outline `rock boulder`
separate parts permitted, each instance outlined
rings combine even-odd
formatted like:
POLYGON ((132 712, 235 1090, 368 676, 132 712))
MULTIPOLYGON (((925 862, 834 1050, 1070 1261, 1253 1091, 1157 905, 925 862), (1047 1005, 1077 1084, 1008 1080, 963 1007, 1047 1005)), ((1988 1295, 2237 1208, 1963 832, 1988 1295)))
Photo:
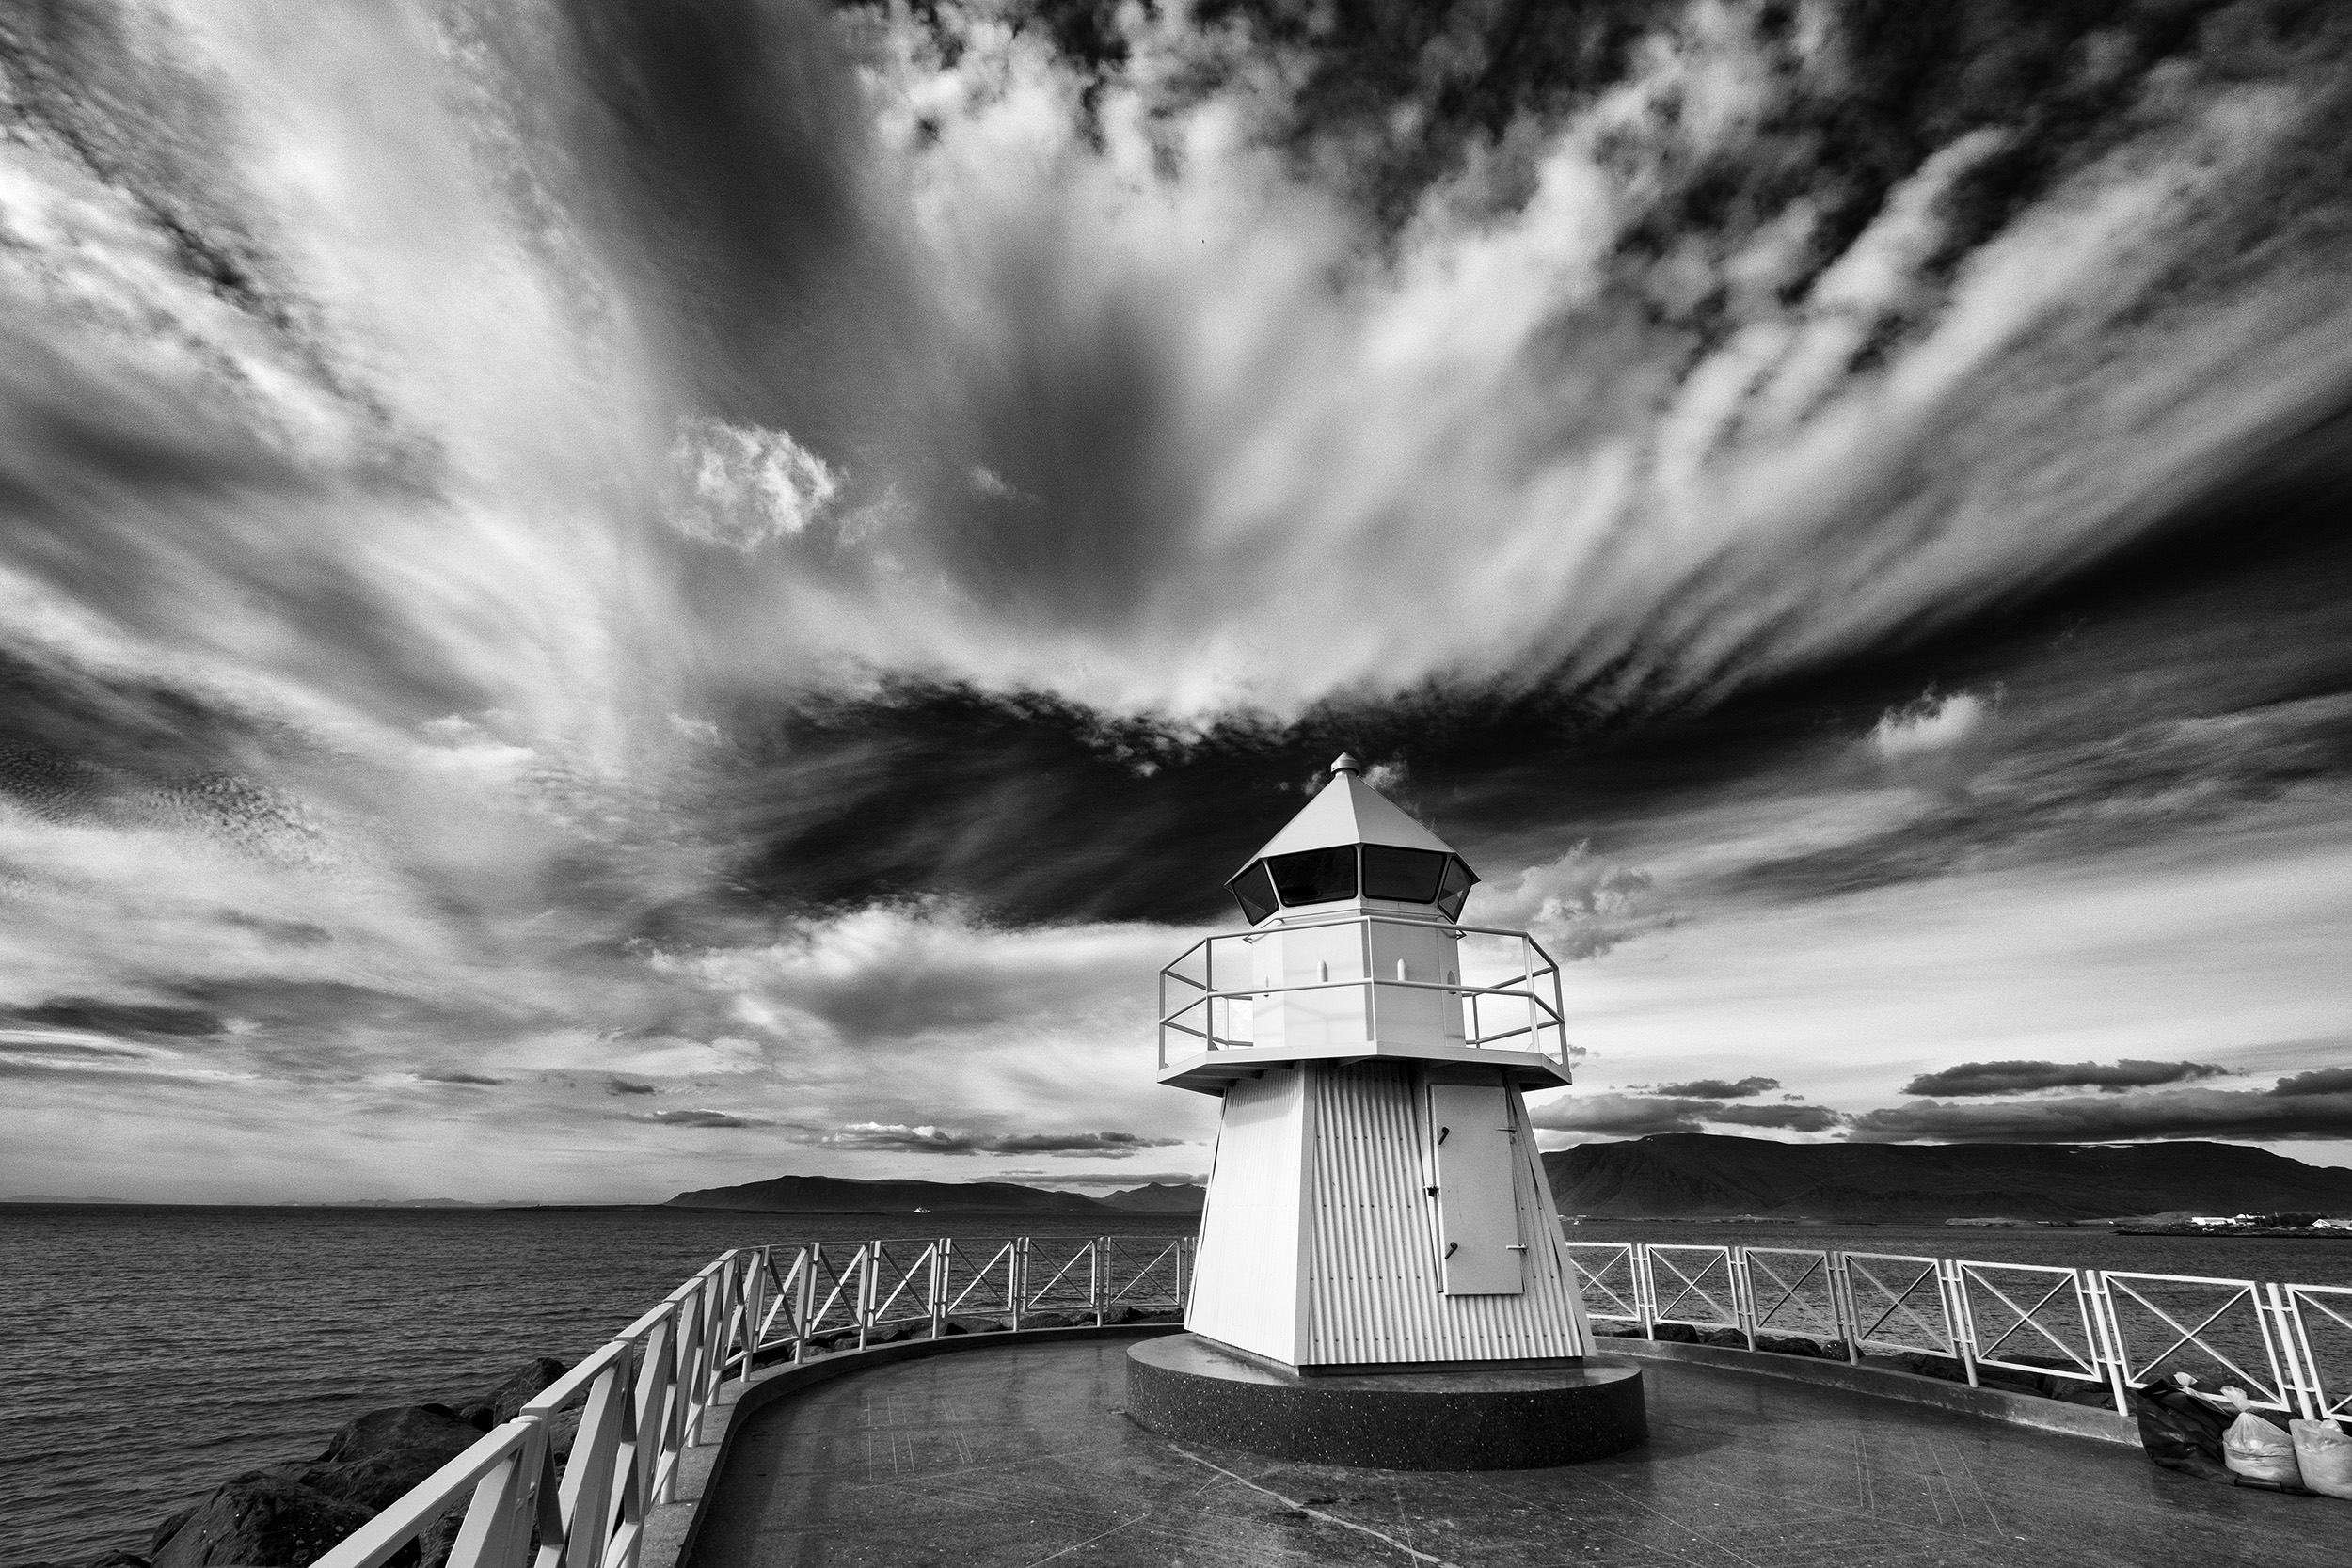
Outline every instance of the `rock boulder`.
POLYGON ((154 1568, 206 1568, 215 1564, 265 1565, 269 1568, 304 1568, 370 1518, 374 1510, 330 1497, 282 1475, 256 1471, 235 1478, 216 1490, 160 1546, 151 1560, 154 1568))

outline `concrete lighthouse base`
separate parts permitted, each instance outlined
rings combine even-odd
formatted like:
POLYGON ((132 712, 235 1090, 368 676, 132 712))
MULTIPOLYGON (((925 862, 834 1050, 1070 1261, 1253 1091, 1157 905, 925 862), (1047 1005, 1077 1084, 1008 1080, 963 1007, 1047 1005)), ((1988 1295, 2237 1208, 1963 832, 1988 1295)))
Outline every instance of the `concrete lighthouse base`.
POLYGON ((1399 1470, 1454 1471, 1549 1467, 1617 1453, 1647 1440, 1640 1369, 1625 1362, 1590 1357, 1574 1366, 1302 1376, 1187 1333, 1140 1341, 1128 1351, 1128 1415, 1145 1428, 1175 1440, 1303 1462, 1399 1470))

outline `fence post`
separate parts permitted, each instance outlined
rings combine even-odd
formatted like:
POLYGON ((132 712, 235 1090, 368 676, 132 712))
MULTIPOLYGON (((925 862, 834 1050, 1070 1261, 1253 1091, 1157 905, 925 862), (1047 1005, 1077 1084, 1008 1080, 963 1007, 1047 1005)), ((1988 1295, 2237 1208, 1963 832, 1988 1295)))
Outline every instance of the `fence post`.
POLYGON ((1747 1349, 1753 1353, 1756 1348, 1756 1313, 1748 1250, 1744 1244, 1725 1248, 1727 1269, 1736 1323, 1745 1337, 1747 1349))
POLYGON ((2301 1316, 2299 1304, 2293 1294, 2293 1285, 2283 1296, 2277 1283, 2267 1285, 2280 1343, 2294 1367, 2297 1389, 2297 1401, 2306 1420, 2323 1419, 2327 1407, 2325 1383, 2301 1316))
POLYGON ((1937 1277, 1947 1323, 1947 1336, 1963 1366, 1967 1384, 1972 1388, 1979 1386, 1976 1359, 1975 1326, 1961 1260, 1938 1259, 1937 1277))
POLYGON ((1188 1298, 1190 1280, 1187 1263, 1192 1239, 1180 1236, 1177 1241, 1176 1262, 1176 1309, 1180 1315, 1188 1314, 1188 1298))
POLYGON ((2119 1414, 2131 1415, 2125 1364, 2126 1357, 2121 1321, 2116 1315, 2112 1293, 2101 1270, 2076 1270, 2077 1296, 2093 1326, 2094 1351, 2119 1414))
POLYGON ((677 1308, 678 1326, 674 1374, 674 1416, 670 1427, 670 1447, 680 1448, 692 1442, 699 1417, 700 1354, 704 1335, 703 1286, 699 1283, 680 1302, 677 1308))
POLYGON ((743 1278, 742 1335, 743 1352, 741 1381, 748 1383, 755 1370, 761 1333, 761 1323, 769 1249, 762 1246, 751 1251, 749 1268, 743 1278))
POLYGON ((1010 1308, 1010 1329, 1016 1332, 1021 1328, 1026 1282, 1025 1266, 1028 1238, 1019 1237, 1012 1240, 1007 1248, 1008 1287, 1010 1308))
POLYGON ((952 1275, 953 1238, 939 1238, 934 1241, 931 1250, 930 1302, 930 1338, 937 1339, 944 1337, 946 1323, 946 1310, 952 1275))
POLYGON ((740 1280, 737 1263, 739 1253, 731 1251, 725 1258, 720 1275, 721 1288, 718 1293, 717 1319, 706 1402, 715 1399, 725 1384, 727 1365, 737 1336, 737 1323, 741 1306, 740 1280))
POLYGON ((526 1556, 545 1460, 547 1438, 545 1422, 533 1418, 517 1450, 477 1482, 447 1560, 454 1568, 519 1568, 526 1556))
POLYGON ((1827 1271, 1834 1325, 1845 1349, 1849 1365, 1859 1365, 1859 1344, 1858 1309, 1853 1302, 1846 1255, 1841 1249, 1827 1252, 1827 1271))
POLYGON ((639 1370, 636 1459, 639 1469, 639 1497, 645 1509, 666 1501, 668 1479, 662 1472, 662 1459, 670 1449, 675 1418, 672 1406, 675 1363, 674 1340, 677 1330, 678 1315, 674 1307, 656 1323, 646 1338, 639 1370))
POLYGON ((1095 1327, 1103 1327, 1105 1316, 1105 1285, 1107 1278, 1108 1237, 1098 1237, 1090 1240, 1089 1290, 1095 1327))
POLYGON ((1644 1338, 1655 1339, 1656 1291, 1646 1243, 1629 1243, 1629 1257, 1635 1295, 1635 1303, 1644 1338))
POLYGON ((810 1244, 801 1250, 807 1263, 802 1273, 794 1306, 793 1324, 794 1332, 793 1362, 797 1365, 806 1359, 808 1336, 815 1308, 815 1283, 821 1266, 822 1243, 810 1244))
POLYGON ((855 1262, 859 1272, 856 1290, 851 1298, 851 1308, 857 1330, 856 1349, 866 1349, 872 1312, 872 1287, 875 1275, 875 1259, 880 1247, 880 1242, 869 1242, 860 1245, 855 1262))

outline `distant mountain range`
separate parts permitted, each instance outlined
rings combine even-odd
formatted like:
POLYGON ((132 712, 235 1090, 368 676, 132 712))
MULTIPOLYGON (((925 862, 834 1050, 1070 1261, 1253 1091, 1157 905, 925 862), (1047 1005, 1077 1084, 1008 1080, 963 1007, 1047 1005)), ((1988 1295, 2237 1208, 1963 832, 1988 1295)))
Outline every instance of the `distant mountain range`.
POLYGON ((1132 1212, 1200 1213, 1204 1206, 1206 1190, 1200 1183, 1151 1183, 1105 1195, 1101 1201, 1108 1206, 1132 1212))
POLYGON ((12 1195, 0 1201, 11 1203, 62 1205, 114 1204, 130 1201, 119 1198, 93 1196, 72 1196, 35 1194, 31 1195, 12 1195))
MULTIPOLYGON (((1992 1145, 1792 1144, 1726 1135, 1664 1134, 1623 1142, 1589 1143, 1542 1156, 1561 1212, 1615 1218, 1705 1219, 1750 1215, 1781 1219, 1938 1222, 1954 1218, 2099 1219, 2178 1212, 2211 1213, 2308 1212, 2352 1214, 2352 1170, 2314 1165, 2246 1146, 2203 1141, 2115 1145, 1992 1145)), ((1097 1197, 1009 1182, 961 1183, 787 1176, 763 1181, 680 1193, 668 1207, 790 1212, 1198 1213, 1206 1193, 1199 1184, 1152 1183, 1097 1197)))
POLYGON ((2144 1215, 2167 1210, 2212 1213, 2291 1211, 2352 1213, 2352 1169, 2317 1166, 2246 1146, 2203 1141, 2124 1145, 1995 1145, 1792 1144, 1726 1135, 1661 1134, 1618 1143, 1588 1143, 1542 1156, 1561 1212, 1599 1217, 1705 1218, 1740 1216, 1891 1221, 1985 1217, 2082 1219, 2144 1215))
POLYGON ((936 1212, 1181 1212, 1200 1210, 1203 1188, 1176 1183, 1149 1184, 1097 1199, 1077 1194, 1002 1182, 948 1183, 914 1180, 863 1180, 826 1177, 785 1176, 762 1181, 680 1193, 667 1206, 693 1209, 793 1212, 907 1213, 919 1209, 936 1212))

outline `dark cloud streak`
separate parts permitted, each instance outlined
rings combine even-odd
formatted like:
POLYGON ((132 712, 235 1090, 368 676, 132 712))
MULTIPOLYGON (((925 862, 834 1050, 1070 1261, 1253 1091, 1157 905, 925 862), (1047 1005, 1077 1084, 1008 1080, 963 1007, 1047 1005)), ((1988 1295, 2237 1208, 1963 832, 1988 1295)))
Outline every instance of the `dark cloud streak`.
POLYGON ((2111 1065, 2085 1062, 2070 1064, 2022 1060, 1964 1064, 1914 1077, 1899 1092, 1923 1096, 1976 1096, 2007 1094, 2044 1089, 2090 1087, 2114 1092, 2226 1075, 2228 1068, 2187 1061, 2163 1062, 2124 1058, 2111 1065))

